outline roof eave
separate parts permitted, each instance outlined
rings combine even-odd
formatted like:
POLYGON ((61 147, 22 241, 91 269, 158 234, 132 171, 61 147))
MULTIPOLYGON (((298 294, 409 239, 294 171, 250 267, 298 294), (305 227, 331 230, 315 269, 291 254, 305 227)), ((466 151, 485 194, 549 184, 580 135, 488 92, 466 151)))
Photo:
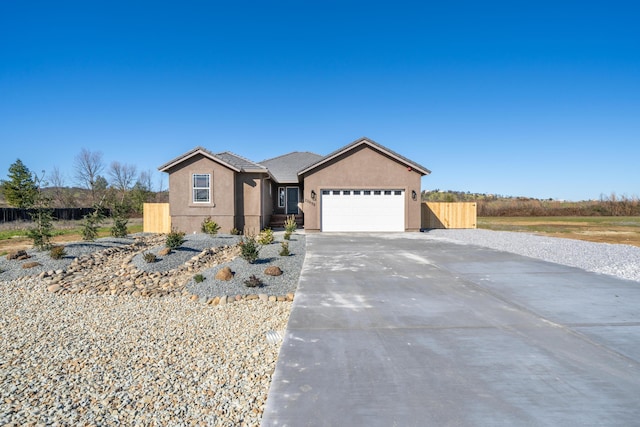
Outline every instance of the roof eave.
POLYGON ((381 145, 365 137, 363 137, 351 143, 339 150, 321 159, 315 163, 298 172, 298 176, 301 176, 310 171, 359 146, 365 144, 376 150, 381 152, 401 163, 415 170, 423 175, 428 175, 432 172, 430 170, 418 164, 403 157, 381 145))
POLYGON ((182 155, 164 164, 157 169, 162 172, 168 172, 168 170, 185 161, 190 159, 199 154, 228 168, 236 172, 240 172, 241 170, 234 166, 222 160, 202 147, 197 147, 182 155))

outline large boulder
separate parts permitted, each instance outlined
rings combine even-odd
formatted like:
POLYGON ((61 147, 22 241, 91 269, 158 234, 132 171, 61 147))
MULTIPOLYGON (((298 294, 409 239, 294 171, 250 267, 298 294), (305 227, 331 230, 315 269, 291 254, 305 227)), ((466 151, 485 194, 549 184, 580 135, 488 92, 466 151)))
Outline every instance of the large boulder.
POLYGON ((220 280, 227 281, 232 279, 233 277, 233 273, 230 268, 230 267, 226 266, 216 272, 215 277, 216 280, 220 280))
POLYGON ((271 276, 277 276, 282 275, 283 272, 282 271, 278 266, 270 266, 265 269, 264 273, 271 276))

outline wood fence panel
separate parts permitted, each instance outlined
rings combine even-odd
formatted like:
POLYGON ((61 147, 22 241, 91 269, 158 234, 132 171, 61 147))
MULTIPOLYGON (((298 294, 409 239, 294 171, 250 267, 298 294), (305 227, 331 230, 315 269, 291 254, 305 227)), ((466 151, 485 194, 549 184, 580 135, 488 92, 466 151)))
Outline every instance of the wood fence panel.
POLYGON ((171 221, 168 203, 144 203, 143 208, 143 231, 147 233, 169 233, 171 230, 171 221))
POLYGON ((429 229, 449 229, 460 228, 465 229, 472 228, 476 228, 477 220, 477 206, 475 202, 454 202, 450 203, 444 202, 426 202, 422 204, 422 210, 421 214, 422 220, 422 228, 429 229))

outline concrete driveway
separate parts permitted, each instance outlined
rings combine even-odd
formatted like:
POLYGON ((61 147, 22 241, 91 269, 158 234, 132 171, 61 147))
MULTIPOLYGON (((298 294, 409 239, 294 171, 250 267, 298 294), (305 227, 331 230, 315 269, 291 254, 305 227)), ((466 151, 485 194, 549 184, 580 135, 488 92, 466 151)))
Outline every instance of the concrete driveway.
POLYGON ((539 426, 640 425, 640 284, 480 247, 454 244, 411 233, 370 235, 334 234, 307 235, 307 256, 263 416, 262 426, 539 426))

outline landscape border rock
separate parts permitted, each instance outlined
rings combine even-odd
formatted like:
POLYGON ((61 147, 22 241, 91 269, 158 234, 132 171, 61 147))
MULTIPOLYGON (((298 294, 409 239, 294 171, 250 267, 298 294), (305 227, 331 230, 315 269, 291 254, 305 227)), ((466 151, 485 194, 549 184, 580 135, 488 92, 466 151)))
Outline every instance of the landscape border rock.
POLYGON ((219 297, 215 304, 215 298, 206 298, 193 294, 186 290, 186 286, 196 273, 231 260, 237 257, 240 251, 237 245, 227 245, 205 249, 178 267, 162 272, 152 272, 142 271, 131 262, 135 256, 161 243, 165 236, 152 235, 138 238, 132 244, 108 248, 74 259, 66 269, 42 272, 37 277, 42 280, 48 292, 59 294, 80 294, 113 296, 128 295, 136 297, 187 297, 194 301, 215 305, 257 299, 264 301, 293 301, 293 293, 285 295, 270 295, 263 299, 255 295, 236 295, 223 298, 219 297))

